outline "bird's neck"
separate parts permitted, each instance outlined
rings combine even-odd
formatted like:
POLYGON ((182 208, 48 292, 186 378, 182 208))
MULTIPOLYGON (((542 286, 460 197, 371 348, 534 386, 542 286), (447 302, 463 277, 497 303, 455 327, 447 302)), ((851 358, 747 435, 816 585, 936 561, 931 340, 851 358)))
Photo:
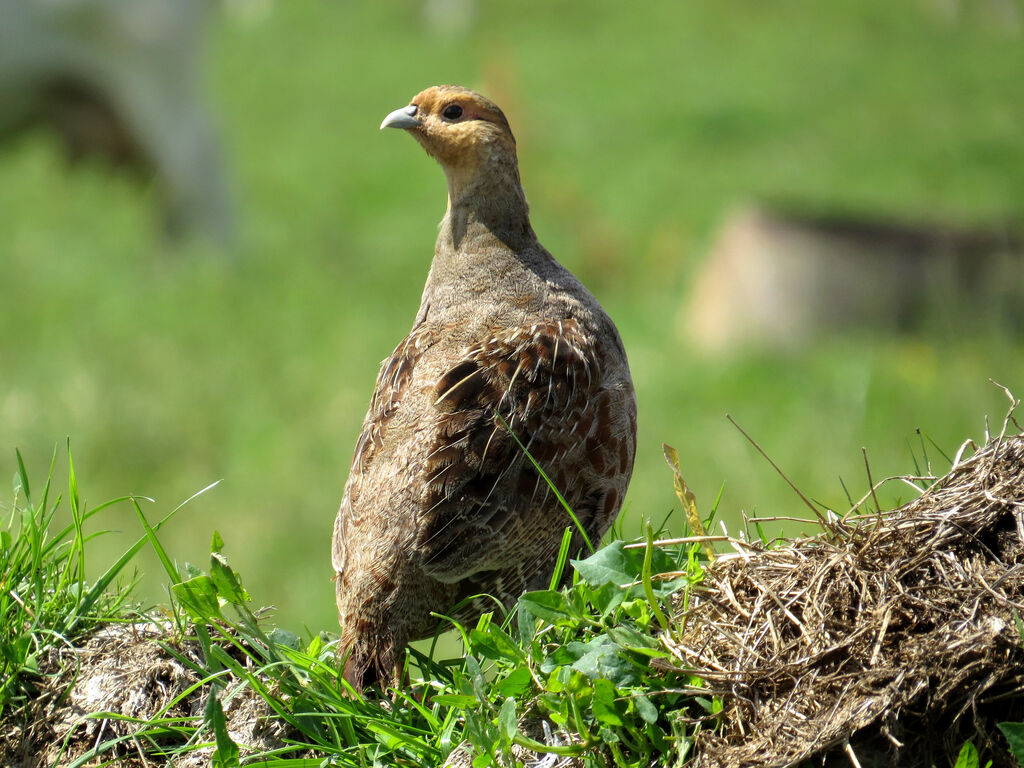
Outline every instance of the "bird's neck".
POLYGON ((442 222, 438 243, 455 252, 472 253, 488 250, 495 240, 515 252, 537 241, 529 221, 528 206, 520 181, 515 155, 509 157, 496 153, 482 160, 480 165, 445 167, 449 195, 447 212, 442 222))
POLYGON ((470 306, 487 296, 502 295, 513 287, 532 280, 534 276, 547 273, 552 267, 553 259, 539 244, 529 221, 528 207, 513 157, 512 163, 494 163, 484 172, 467 173, 458 169, 445 168, 449 184, 448 209, 441 225, 418 319, 423 321, 431 311, 461 312, 460 307, 470 306))

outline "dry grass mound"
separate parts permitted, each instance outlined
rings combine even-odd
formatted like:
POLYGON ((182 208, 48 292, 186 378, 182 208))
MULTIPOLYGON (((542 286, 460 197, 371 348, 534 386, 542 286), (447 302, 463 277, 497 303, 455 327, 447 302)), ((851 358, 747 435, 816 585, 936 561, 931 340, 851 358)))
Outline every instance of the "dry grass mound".
MULTIPOLYGON (((174 729, 188 730, 189 724, 201 719, 210 688, 195 671, 202 663, 200 647, 194 638, 177 639, 168 627, 158 622, 106 625, 78 649, 65 647, 52 651, 43 666, 49 677, 32 709, 33 715, 29 723, 7 722, 0 732, 0 765, 24 768, 66 765, 105 741, 110 747, 101 757, 120 766, 146 768, 154 765, 151 756, 164 740, 171 745, 184 740, 174 729), (146 722, 161 719, 168 728, 163 740, 146 722)), ((281 746, 284 726, 274 718, 265 700, 230 675, 225 677, 225 691, 222 699, 229 735, 240 743, 267 749, 281 746)), ((196 749, 172 760, 175 768, 201 768, 209 765, 213 748, 196 749)))
POLYGON ((1007 438, 1004 433, 968 458, 958 456, 951 471, 916 500, 883 514, 854 514, 822 521, 823 533, 772 549, 735 541, 736 552, 721 557, 709 568, 703 587, 684 616, 674 652, 725 701, 719 727, 704 729, 697 738, 694 766, 790 766, 816 756, 840 758, 845 765, 948 765, 968 737, 999 765, 1015 765, 994 723, 1024 719, 1024 650, 1018 617, 1024 614, 1024 434, 1007 438))

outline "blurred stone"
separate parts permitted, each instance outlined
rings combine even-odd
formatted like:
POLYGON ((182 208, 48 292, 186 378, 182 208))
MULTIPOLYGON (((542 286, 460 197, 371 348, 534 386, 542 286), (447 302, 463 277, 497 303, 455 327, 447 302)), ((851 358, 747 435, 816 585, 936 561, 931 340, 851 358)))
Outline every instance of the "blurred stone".
POLYGON ((165 227, 171 237, 197 231, 225 244, 232 239, 232 215, 225 174, 211 120, 200 93, 202 33, 209 9, 207 0, 0 0, 0 140, 11 138, 25 130, 43 126, 55 131, 61 138, 71 162, 95 155, 116 166, 130 168, 156 180, 161 196, 165 227))
POLYGON ((970 230, 920 226, 850 218, 812 216, 778 212, 754 205, 739 207, 728 215, 702 267, 697 271, 690 295, 679 316, 682 331, 695 345, 709 351, 724 351, 748 345, 792 346, 832 331, 854 328, 916 331, 935 321, 969 324, 979 318, 1018 329, 1024 316, 1024 238, 1008 228, 970 230))

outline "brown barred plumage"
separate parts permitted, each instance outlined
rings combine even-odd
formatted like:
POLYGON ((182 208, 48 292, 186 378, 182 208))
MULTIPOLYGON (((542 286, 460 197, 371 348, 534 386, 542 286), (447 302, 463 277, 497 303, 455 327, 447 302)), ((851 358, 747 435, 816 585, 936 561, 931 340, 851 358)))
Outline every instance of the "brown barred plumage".
MULTIPOLYGON (((452 85, 422 91, 409 106, 390 114, 382 126, 406 128, 444 168, 449 183, 449 204, 414 327, 382 366, 356 448, 334 532, 333 555, 346 678, 356 687, 396 681, 395 669, 406 642, 431 635, 439 624, 430 612, 447 613, 464 600, 454 617, 467 622, 494 604, 472 596, 489 593, 509 606, 522 591, 547 586, 564 529, 573 523, 515 439, 528 450, 572 508, 595 544, 618 514, 631 473, 635 450, 636 404, 625 352, 615 326, 591 294, 536 241, 519 181, 514 139, 502 112, 485 97, 452 85)), ((574 552, 583 548, 583 536, 575 532, 574 552)))

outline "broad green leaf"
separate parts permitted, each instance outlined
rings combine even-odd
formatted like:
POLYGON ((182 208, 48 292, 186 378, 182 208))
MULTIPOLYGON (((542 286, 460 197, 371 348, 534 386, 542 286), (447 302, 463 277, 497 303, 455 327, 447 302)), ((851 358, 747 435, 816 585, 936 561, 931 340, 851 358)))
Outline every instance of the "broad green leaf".
POLYGON ((643 693, 638 693, 633 696, 634 705, 639 716, 648 724, 653 724, 657 722, 658 716, 658 711, 654 704, 643 693))
POLYGON ((516 702, 511 696, 506 698, 500 710, 499 717, 499 723, 501 731, 506 743, 511 742, 517 731, 516 702))
MULTIPOLYGON (((575 560, 571 561, 582 579, 588 584, 594 587, 600 587, 609 584, 623 586, 637 582, 640 578, 644 561, 644 549, 625 549, 625 542, 618 540, 604 547, 593 555, 583 560, 575 560)), ((651 556, 652 573, 657 574, 675 570, 675 562, 660 548, 655 548, 651 556)))
POLYGON ((201 575, 179 584, 173 586, 172 591, 178 601, 195 622, 204 622, 212 618, 223 619, 217 595, 217 589, 213 581, 209 576, 201 575))
POLYGON ((605 619, 612 615, 616 609, 620 606, 629 594, 630 590, 623 589, 614 583, 608 583, 598 588, 592 589, 589 597, 592 604, 600 613, 600 618, 605 619))
POLYGON ((216 587, 220 597, 233 604, 240 605, 251 600, 234 571, 227 563, 226 557, 214 551, 211 555, 211 566, 210 575, 216 587))
MULTIPOLYGON (((298 635, 288 630, 276 627, 267 634, 268 639, 280 646, 284 646, 293 650, 300 650, 302 646, 301 640, 298 635)), ((319 636, 316 636, 313 641, 318 641, 319 636)), ((315 653, 310 654, 315 656, 315 653)))
POLYGON ((541 671, 547 674, 551 673, 558 667, 572 664, 584 655, 587 651, 587 646, 579 642, 572 642, 565 645, 556 647, 554 651, 543 660, 541 666, 541 671))
POLYGON ((629 553, 623 549, 625 543, 621 541, 615 541, 584 560, 572 560, 571 562, 585 582, 594 587, 600 587, 606 584, 613 583, 622 586, 635 582, 639 574, 642 561, 635 558, 631 558, 629 553))
POLYGON ((506 677, 497 682, 497 689, 500 695, 505 696, 522 696, 529 692, 533 686, 533 679, 528 669, 524 666, 519 666, 506 677))
POLYGON ((0 654, 14 665, 20 665, 24 662, 28 655, 28 651, 32 643, 32 635, 25 634, 20 636, 11 643, 0 644, 0 654))
MULTIPOLYGON (((656 723, 647 723, 643 730, 657 751, 662 753, 666 753, 673 747, 672 743, 668 740, 667 735, 656 723)), ((680 746, 685 749, 682 743, 680 746)))
MULTIPOLYGON (((652 581, 653 591, 656 596, 663 602, 671 595, 686 587, 689 582, 688 578, 683 576, 672 579, 658 579, 652 581)), ((659 572, 655 570, 655 575, 659 572)), ((659 559, 655 556, 655 560, 659 559)))
POLYGON ((979 755, 977 749, 969 740, 963 746, 959 754, 956 762, 954 768, 979 768, 979 755))
POLYGON ((604 678, 621 688, 636 684, 638 680, 637 665, 620 654, 616 645, 606 636, 600 636, 587 644, 587 649, 585 654, 572 664, 572 668, 593 680, 604 678))
MULTIPOLYGON (((325 645, 323 633, 318 633, 312 637, 306 651, 307 655, 313 658, 317 658, 325 645)), ((274 633, 272 632, 268 635, 273 639, 274 633)))
POLYGON ((551 590, 527 592, 520 599, 520 605, 524 606, 532 615, 552 623, 563 620, 570 617, 565 597, 561 592, 551 590))
POLYGON ((568 692, 583 695, 589 693, 591 687, 588 678, 580 672, 569 667, 559 667, 548 677, 545 688, 552 693, 568 692))
POLYGON ((649 604, 644 597, 639 599, 631 600, 627 601, 622 604, 622 609, 625 614, 636 620, 636 622, 642 626, 648 626, 652 617, 649 604))
POLYGON ((593 684, 594 694, 592 705, 594 717, 600 722, 610 726, 619 727, 624 725, 620 710, 621 704, 616 701, 616 692, 615 687, 608 679, 596 679, 593 684))
POLYGON ((1024 766, 1024 723, 1020 722, 1003 722, 997 724, 1009 744, 1010 752, 1021 766, 1024 766))
POLYGON ((33 653, 28 656, 21 662, 21 671, 31 674, 39 674, 39 662, 37 653, 33 653))
POLYGON ((638 631, 627 625, 620 625, 608 628, 607 633, 615 642, 626 649, 653 656, 663 656, 668 655, 657 638, 638 631))
POLYGON ((535 629, 535 617, 526 605, 519 601, 516 611, 517 628, 519 637, 526 641, 534 637, 535 629))
POLYGON ((525 654, 511 638, 495 624, 489 624, 485 630, 474 629, 469 633, 471 647, 474 651, 487 658, 497 660, 503 660, 518 662, 525 660, 525 654))

